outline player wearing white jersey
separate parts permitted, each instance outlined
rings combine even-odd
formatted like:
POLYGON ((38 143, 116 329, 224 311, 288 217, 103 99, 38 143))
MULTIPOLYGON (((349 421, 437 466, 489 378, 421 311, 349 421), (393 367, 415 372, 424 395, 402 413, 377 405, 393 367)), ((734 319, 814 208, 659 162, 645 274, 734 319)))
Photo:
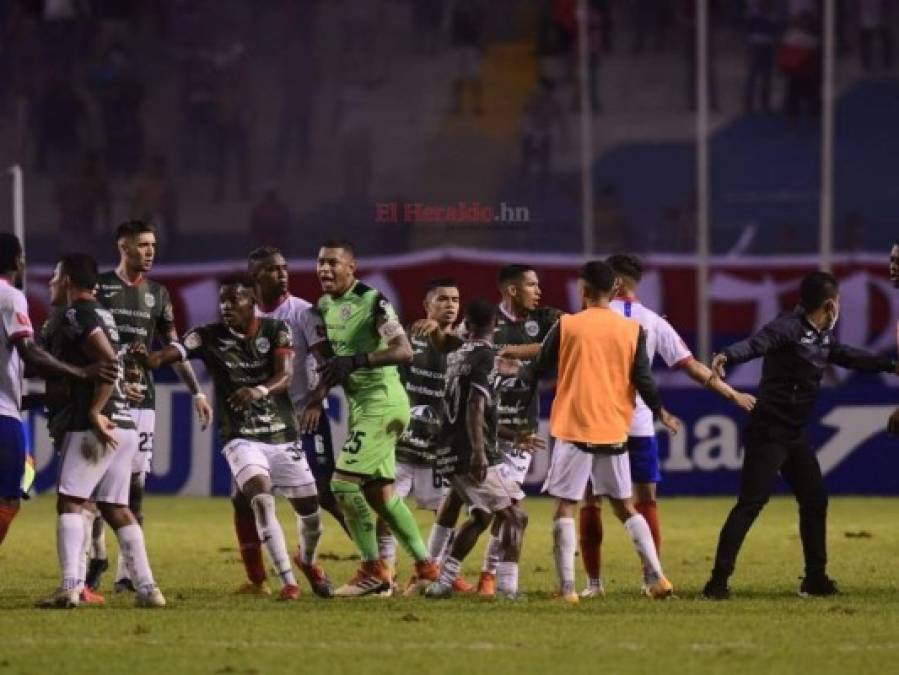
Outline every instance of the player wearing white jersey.
POLYGON ((24 368, 25 364, 35 368, 40 374, 54 374, 82 380, 91 379, 114 382, 118 375, 117 365, 108 363, 95 363, 82 367, 74 366, 56 359, 35 343, 26 297, 19 288, 24 277, 25 263, 21 244, 15 235, 0 232, 0 543, 2 543, 20 507, 21 487, 26 462, 28 441, 21 411, 24 368))
MULTIPOLYGON (((696 382, 709 388, 747 411, 752 409, 756 400, 750 395, 737 392, 719 378, 704 364, 695 359, 691 351, 668 321, 639 302, 636 292, 643 273, 642 263, 636 256, 624 254, 610 256, 607 262, 615 272, 619 281, 618 297, 611 302, 611 308, 622 315, 636 320, 646 333, 646 349, 650 364, 658 354, 669 368, 683 370, 696 382)), ((658 446, 652 412, 638 395, 636 407, 628 439, 628 448, 636 509, 649 524, 657 552, 661 555, 661 534, 656 499, 656 485, 661 479, 658 446)), ((604 594, 600 572, 602 529, 599 498, 593 496, 591 491, 587 496, 579 515, 581 553, 589 580, 589 586, 581 593, 582 597, 595 597, 604 594)))
MULTIPOLYGON (((318 502, 298 512, 298 528, 304 545, 294 560, 307 577, 314 592, 329 597, 331 590, 327 578, 315 559, 315 553, 322 531, 319 505, 329 512, 346 531, 343 515, 330 489, 330 481, 335 467, 329 421, 321 403, 310 401, 310 394, 317 384, 317 356, 327 343, 324 324, 314 305, 289 293, 289 279, 287 263, 279 249, 267 246, 251 251, 248 260, 248 273, 255 284, 257 316, 279 319, 287 324, 292 334, 295 356, 295 367, 289 391, 296 414, 303 450, 317 486, 318 502)), ((235 527, 248 580, 238 591, 247 594, 267 594, 268 589, 259 536, 250 504, 241 491, 235 489, 232 499, 235 515, 235 527)))

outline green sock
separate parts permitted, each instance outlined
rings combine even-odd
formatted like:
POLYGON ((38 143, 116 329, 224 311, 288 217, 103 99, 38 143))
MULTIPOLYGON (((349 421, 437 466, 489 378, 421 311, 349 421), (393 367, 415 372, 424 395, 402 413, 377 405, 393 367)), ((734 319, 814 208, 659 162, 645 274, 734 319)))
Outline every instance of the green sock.
POLYGON ((339 479, 331 479, 331 489, 343 512, 349 532, 359 551, 363 561, 373 561, 379 559, 379 553, 374 514, 368 505, 359 485, 339 479))
POLYGON ((417 561, 427 560, 429 556, 427 548, 422 538, 414 517, 403 500, 394 494, 387 504, 386 521, 396 538, 408 555, 417 561))

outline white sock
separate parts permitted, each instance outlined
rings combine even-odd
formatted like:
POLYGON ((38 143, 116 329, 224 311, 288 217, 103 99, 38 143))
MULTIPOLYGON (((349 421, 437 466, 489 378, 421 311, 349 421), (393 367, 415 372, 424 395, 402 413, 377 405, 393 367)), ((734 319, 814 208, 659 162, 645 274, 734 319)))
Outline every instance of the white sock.
POLYGON ((301 562, 306 565, 310 565, 315 562, 317 555, 317 550, 323 531, 321 516, 321 510, 317 509, 313 514, 298 517, 299 547, 301 562))
POLYGON ((492 574, 497 574, 499 563, 503 548, 501 540, 491 534, 485 551, 485 555, 482 570, 484 572, 488 572, 492 574))
POLYGON ((561 594, 567 595, 575 592, 575 565, 576 537, 575 522, 573 518, 567 517, 556 519, 553 526, 554 556, 561 594))
POLYGON ((97 514, 92 527, 92 558, 104 560, 108 558, 105 534, 106 529, 105 522, 101 516, 97 514))
POLYGON ((654 584, 663 574, 662 569, 652 537, 650 528, 642 515, 636 514, 624 523, 625 527, 630 535, 639 556, 647 573, 646 580, 654 584))
POLYGON ((84 586, 90 554, 92 539, 92 529, 94 520, 98 515, 86 509, 82 509, 81 513, 84 529, 82 543, 82 551, 79 560, 79 568, 78 573, 79 583, 78 592, 84 591, 84 586))
POLYGON ((439 578, 439 583, 446 586, 453 586, 460 572, 462 563, 451 556, 448 556, 441 566, 441 570, 439 578))
POLYGON ((497 593, 515 595, 518 591, 518 563, 502 561, 497 564, 497 593))
POLYGON ((271 562, 284 585, 296 585, 296 580, 291 565, 282 528, 277 519, 274 498, 271 494, 259 494, 251 499, 251 504, 255 517, 257 529, 260 539, 265 547, 271 562))
POLYGON ((397 542, 393 535, 388 534, 383 536, 378 536, 379 557, 387 562, 391 567, 395 567, 396 561, 396 556, 397 542))
POLYGON ((80 559, 83 548, 84 532, 84 521, 80 513, 65 513, 59 515, 57 521, 57 550, 62 579, 61 588, 68 590, 78 589, 81 581, 79 575, 81 566, 80 559))
POLYGON ((124 561, 135 587, 139 591, 146 591, 156 586, 149 563, 143 531, 141 527, 136 522, 120 528, 116 532, 120 550, 119 555, 120 561, 124 561))
POLYGON ((427 544, 430 557, 438 561, 442 560, 449 547, 449 543, 454 533, 454 529, 445 527, 435 522, 431 529, 427 544))
POLYGON ((125 580, 131 580, 131 574, 125 556, 120 548, 118 556, 115 579, 116 581, 125 580))

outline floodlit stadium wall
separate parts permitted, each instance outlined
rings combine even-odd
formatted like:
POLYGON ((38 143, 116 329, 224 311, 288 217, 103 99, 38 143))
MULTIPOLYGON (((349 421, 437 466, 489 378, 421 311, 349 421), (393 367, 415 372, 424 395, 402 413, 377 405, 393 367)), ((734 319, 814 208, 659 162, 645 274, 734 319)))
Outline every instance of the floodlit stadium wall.
MULTIPOLYGON (((809 432, 830 489, 837 494, 899 494, 899 442, 883 434, 888 414, 899 404, 899 377, 854 375, 835 368, 828 376, 809 432)), ((685 421, 685 431, 673 439, 662 433, 663 494, 723 494, 736 492, 741 458, 740 429, 746 417, 727 402, 691 384, 683 375, 657 368, 656 374, 667 406, 685 421)), ((503 253, 447 249, 399 257, 362 260, 359 276, 388 294, 407 321, 418 318, 423 284, 437 275, 457 278, 463 298, 496 297, 496 267, 512 261, 533 264, 540 274, 544 303, 570 310, 577 309, 576 277, 581 258, 574 256, 513 256, 503 253)), ((794 303, 800 276, 816 268, 815 257, 714 259, 709 286, 716 348, 747 335, 794 303)), ((163 372, 159 386, 153 475, 148 482, 149 491, 168 494, 225 495, 230 491, 230 477, 213 432, 201 430, 193 414, 191 398, 182 385, 163 372)), ((896 352, 899 293, 888 281, 886 255, 861 255, 837 259, 834 266, 842 287, 841 319, 837 334, 842 341, 884 353, 896 352)), ((690 345, 695 342, 694 268, 690 256, 651 256, 646 259, 648 270, 640 289, 641 301, 668 317, 690 345)), ((240 261, 185 267, 158 267, 152 276, 171 290, 180 329, 217 319, 216 278, 241 268, 240 261)), ((32 413, 38 492, 54 488, 57 468, 42 418, 32 413)), ((312 261, 292 261, 291 288, 298 295, 312 299, 319 295, 312 261)), ((29 299, 36 324, 46 315, 46 269, 35 269, 29 276, 29 299)), ((751 392, 761 372, 757 363, 732 369, 728 379, 735 386, 751 392)), ((330 412, 336 448, 344 439, 346 404, 340 395, 331 398, 330 412)), ((538 492, 548 466, 548 453, 537 453, 527 480, 530 491, 538 492)), ((541 433, 548 435, 547 415, 552 398, 548 390, 542 394, 541 433)))

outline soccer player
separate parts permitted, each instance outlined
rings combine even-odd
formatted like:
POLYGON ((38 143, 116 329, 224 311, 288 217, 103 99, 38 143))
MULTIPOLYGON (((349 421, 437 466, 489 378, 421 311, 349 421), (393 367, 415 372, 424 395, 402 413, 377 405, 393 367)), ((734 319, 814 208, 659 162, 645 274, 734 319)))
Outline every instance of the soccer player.
MULTIPOLYGON (((642 262, 635 255, 619 254, 606 259, 619 280, 617 297, 610 302, 611 309, 626 317, 634 319, 642 326, 646 334, 647 357, 651 365, 657 353, 670 368, 681 369, 696 382, 707 387, 749 412, 756 402, 753 396, 735 391, 704 364, 694 358, 689 349, 668 321, 640 303, 636 295, 643 272, 642 262)), ((661 534, 656 501, 656 485, 661 479, 658 445, 652 412, 638 395, 636 409, 627 442, 636 511, 642 515, 649 525, 657 552, 661 558, 661 534)), ((580 547, 584 566, 588 576, 588 586, 581 593, 581 597, 596 597, 604 594, 600 572, 601 548, 603 534, 599 500, 591 492, 579 512, 580 547)))
POLYGON ((300 445, 295 411, 289 393, 295 356, 290 328, 281 320, 257 317, 254 291, 250 280, 236 279, 222 282, 219 293, 221 321, 189 330, 181 343, 173 342, 160 351, 147 354, 142 344, 134 355, 152 369, 187 359, 202 359, 214 382, 219 435, 224 445, 222 449, 238 487, 249 502, 255 517, 258 534, 282 583, 279 600, 296 600, 300 594, 275 508, 274 493, 281 494, 289 499, 298 517, 301 562, 317 569, 314 574, 307 574, 317 595, 330 597, 330 581, 315 561, 321 531, 316 483, 300 445))
POLYGON ((28 442, 21 412, 24 364, 29 365, 45 375, 66 376, 83 380, 91 379, 114 383, 119 374, 116 363, 99 362, 82 366, 62 362, 37 345, 29 317, 27 300, 20 288, 24 276, 25 262, 21 244, 15 235, 0 232, 0 332, 0 439, 0 545, 5 538, 12 522, 20 509, 23 477, 26 463, 28 442))
POLYGON ((705 598, 724 600, 730 597, 728 580, 734 571, 737 556, 747 533, 769 498, 779 472, 795 495, 799 506, 799 529, 805 564, 805 574, 799 589, 800 596, 829 596, 838 593, 836 583, 826 575, 826 526, 828 498, 817 457, 807 438, 807 426, 818 395, 823 372, 830 364, 865 372, 897 372, 899 363, 889 358, 840 344, 833 333, 840 312, 840 295, 837 279, 824 271, 805 275, 800 285, 800 305, 771 321, 752 337, 729 346, 713 358, 712 366, 722 378, 726 365, 737 365, 762 357, 763 363, 757 403, 744 430, 745 447, 738 500, 728 516, 720 533, 713 571, 702 593, 705 598))
MULTIPOLYGON (((414 497, 418 507, 437 514, 440 509, 444 520, 435 522, 428 543, 429 553, 433 559, 440 560, 461 508, 461 500, 450 498, 441 510, 445 494, 444 479, 434 473, 434 460, 438 445, 443 443, 443 412, 447 351, 462 344, 452 333, 459 314, 460 296, 456 282, 448 277, 427 282, 424 303, 426 318, 413 325, 410 340, 413 350, 413 363, 399 366, 400 376, 410 401, 410 424, 396 445, 396 479, 393 490, 401 498, 414 497)), ((383 520, 377 522, 380 556, 391 568, 395 565, 396 541, 383 520)), ((456 581, 455 590, 469 593, 475 589, 460 576, 456 581)))
POLYGON ((616 272, 603 261, 591 261, 580 271, 579 288, 584 309, 576 314, 563 316, 545 338, 534 368, 534 375, 558 369, 557 389, 550 420, 552 434, 556 441, 544 490, 557 500, 553 531, 555 559, 562 597, 573 605, 580 600, 574 586, 575 527, 574 510, 590 481, 595 494, 607 496, 614 512, 629 533, 646 571, 649 596, 657 598, 671 596, 672 586, 663 574, 648 523, 634 508, 627 441, 635 410, 635 394, 639 393, 654 417, 675 433, 680 422, 664 410, 651 374, 646 347, 647 333, 639 324, 614 312, 610 305, 616 286, 616 272))
MULTIPOLYGON (((542 295, 536 270, 528 265, 512 264, 499 269, 498 281, 501 298, 494 342, 497 350, 513 345, 540 344, 549 330, 562 314, 560 310, 539 305, 542 295)), ((500 381, 498 408, 499 422, 499 433, 498 447, 509 475, 518 488, 512 496, 517 503, 526 497, 522 487, 530 466, 533 452, 546 446, 543 440, 537 436, 539 396, 533 392, 538 383, 527 384, 519 378, 503 377, 500 381)), ((486 549, 484 563, 478 585, 479 594, 489 597, 496 592, 497 568, 502 547, 497 530, 497 521, 486 549)))
MULTIPOLYGON (((131 463, 138 448, 138 437, 122 388, 122 382, 93 384, 69 377, 69 402, 62 414, 64 432, 61 450, 62 457, 58 487, 57 547, 62 580, 59 589, 38 604, 43 607, 68 608, 78 606, 83 586, 85 523, 81 513, 84 502, 93 498, 104 518, 115 531, 120 549, 136 588, 136 605, 140 607, 163 607, 167 602, 156 585, 149 565, 142 529, 127 505, 131 463)), ((62 258, 54 273, 59 289, 65 292, 68 302, 64 324, 59 328, 63 335, 62 352, 67 361, 86 365, 95 363, 118 364, 118 335, 114 319, 93 297, 98 277, 96 262, 85 254, 73 254, 62 258)))
MULTIPOLYGON (((306 460, 314 475, 320 504, 346 529, 343 516, 329 486, 335 466, 329 422, 320 402, 310 400, 316 379, 316 356, 322 354, 326 341, 324 325, 316 309, 308 302, 290 293, 287 262, 279 249, 267 246, 253 250, 248 257, 248 273, 255 286, 257 316, 277 319, 285 322, 291 330, 295 353, 293 378, 290 387, 290 397, 294 407, 306 460)), ((235 490, 232 499, 236 532, 248 580, 237 592, 246 594, 270 595, 254 514, 248 500, 240 490, 235 490)), ((314 592, 328 595, 331 589, 318 574, 322 569, 311 560, 295 556, 294 560, 307 577, 314 592)), ((299 529, 314 532, 322 529, 321 514, 317 511, 309 515, 300 517, 299 529)))
POLYGON ((517 565, 527 518, 525 512, 513 502, 513 496, 518 488, 507 472, 496 443, 498 420, 496 391, 498 379, 492 342, 496 326, 496 307, 485 300, 473 300, 466 308, 467 339, 464 345, 447 356, 446 398, 448 429, 447 447, 440 450, 437 460, 437 474, 448 477, 452 489, 469 507, 469 518, 456 532, 449 554, 443 562, 439 579, 426 588, 425 597, 442 598, 451 596, 464 559, 495 518, 500 519, 501 569, 499 594, 512 599, 518 595, 517 565))
MULTIPOLYGON (((124 349, 139 343, 152 350, 155 339, 166 345, 178 338, 169 292, 164 286, 146 278, 156 259, 156 231, 153 225, 139 220, 125 221, 117 228, 116 237, 120 260, 116 268, 100 275, 97 299, 113 315, 124 349)), ((131 401, 130 411, 139 435, 139 447, 132 466, 129 507, 142 526, 143 522, 142 504, 146 478, 151 469, 155 424, 155 390, 153 376, 126 354, 124 364, 127 381, 145 394, 141 402, 131 401)), ((189 363, 175 363, 174 369, 193 395, 195 408, 204 429, 208 425, 212 411, 189 363)), ((105 559, 92 559, 89 566, 88 585, 95 590, 99 588, 100 576, 108 565, 105 559)), ((135 590, 120 555, 115 578, 116 592, 135 590)), ((102 536, 102 528, 97 535, 102 536)))
POLYGON ((387 564, 380 559, 373 511, 385 521, 404 549, 415 560, 416 582, 407 589, 411 595, 438 577, 439 567, 429 556, 412 514, 403 500, 394 493, 396 443, 410 421, 409 401, 398 374, 397 365, 411 363, 413 356, 412 348, 392 306, 383 294, 355 279, 356 262, 352 244, 344 241, 333 241, 322 245, 317 258, 317 273, 324 295, 319 302, 333 356, 323 365, 321 389, 342 385, 347 396, 350 410, 348 436, 340 454, 331 487, 340 504, 353 539, 361 555, 362 564, 355 577, 335 591, 335 595, 351 597, 373 594, 384 595, 392 592, 392 578, 387 564))

